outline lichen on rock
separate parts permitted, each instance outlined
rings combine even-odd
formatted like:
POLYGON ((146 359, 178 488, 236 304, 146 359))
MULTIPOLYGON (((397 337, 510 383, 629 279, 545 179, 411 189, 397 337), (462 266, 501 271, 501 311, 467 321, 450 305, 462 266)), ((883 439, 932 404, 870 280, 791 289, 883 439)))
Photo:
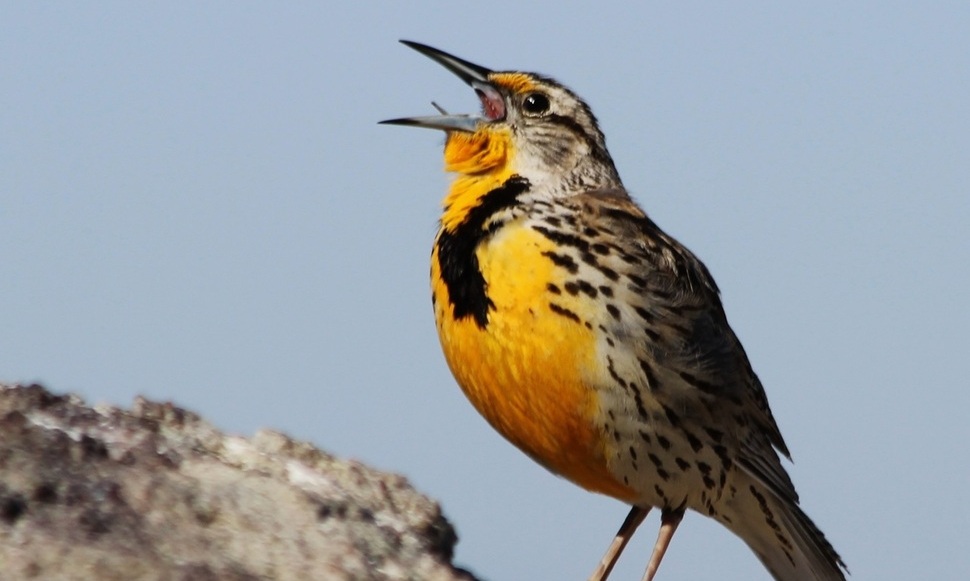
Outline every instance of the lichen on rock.
POLYGON ((249 438, 224 434, 193 413, 172 405, 138 398, 130 411, 108 406, 91 407, 75 396, 55 396, 40 386, 0 386, 0 568, 4 579, 193 580, 474 580, 473 575, 450 564, 457 537, 436 503, 419 493, 401 476, 383 473, 356 462, 336 458, 307 443, 295 441, 276 431, 261 431, 249 438))

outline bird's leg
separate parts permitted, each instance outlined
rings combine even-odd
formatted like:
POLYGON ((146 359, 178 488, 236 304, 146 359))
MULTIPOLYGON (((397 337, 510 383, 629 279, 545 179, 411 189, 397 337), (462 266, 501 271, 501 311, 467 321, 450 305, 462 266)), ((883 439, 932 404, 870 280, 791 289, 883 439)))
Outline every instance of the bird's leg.
POLYGON ((618 531, 610 546, 597 567, 587 581, 605 581, 612 570, 622 551, 633 535, 638 526, 642 523, 649 511, 650 507, 633 506, 618 531))
POLYGON ((682 506, 677 509, 663 509, 661 517, 661 525, 657 540, 645 573, 642 581, 653 581, 655 575, 674 534, 684 515, 686 506, 682 506))

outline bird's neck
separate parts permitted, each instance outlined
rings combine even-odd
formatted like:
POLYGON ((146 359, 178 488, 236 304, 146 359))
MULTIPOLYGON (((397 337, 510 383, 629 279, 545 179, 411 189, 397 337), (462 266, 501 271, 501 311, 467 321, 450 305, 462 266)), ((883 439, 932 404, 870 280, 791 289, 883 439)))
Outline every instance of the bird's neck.
POLYGON ((443 202, 442 228, 446 230, 455 230, 463 223, 474 208, 478 207, 489 193, 503 186, 515 173, 513 165, 514 151, 510 137, 507 133, 494 131, 479 131, 474 133, 448 132, 444 154, 446 171, 457 173, 451 187, 443 202))
POLYGON ((525 201, 531 199, 549 201, 556 198, 568 197, 571 193, 622 186, 611 163, 606 167, 597 167, 595 158, 586 158, 584 163, 576 165, 560 174, 552 175, 539 166, 531 167, 516 158, 516 151, 510 135, 507 131, 490 130, 472 133, 460 132, 450 132, 447 137, 444 154, 446 171, 457 174, 443 202, 442 228, 451 231, 457 229, 466 219, 472 210, 482 205, 489 194, 504 187, 511 178, 516 177, 524 179, 528 186, 519 194, 519 201, 525 201))

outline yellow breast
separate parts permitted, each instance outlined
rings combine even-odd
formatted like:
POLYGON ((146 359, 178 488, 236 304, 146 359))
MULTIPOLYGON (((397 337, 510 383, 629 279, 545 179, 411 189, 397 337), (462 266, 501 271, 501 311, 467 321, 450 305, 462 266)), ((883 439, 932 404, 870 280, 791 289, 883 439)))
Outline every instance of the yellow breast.
POLYGON ((493 305, 483 328, 472 316, 456 319, 439 267, 437 247, 432 257, 432 282, 438 331, 445 357, 460 386, 478 411, 505 437, 545 467, 590 490, 627 500, 634 498, 631 490, 614 479, 606 468, 611 444, 595 423, 600 412, 598 396, 587 380, 597 368, 595 331, 550 309, 551 299, 572 300, 575 304, 560 305, 582 315, 584 306, 574 297, 558 297, 550 292, 549 284, 558 282, 554 265, 542 252, 554 250, 554 243, 531 229, 514 222, 503 227, 475 250, 479 267, 486 282, 487 296, 493 305))

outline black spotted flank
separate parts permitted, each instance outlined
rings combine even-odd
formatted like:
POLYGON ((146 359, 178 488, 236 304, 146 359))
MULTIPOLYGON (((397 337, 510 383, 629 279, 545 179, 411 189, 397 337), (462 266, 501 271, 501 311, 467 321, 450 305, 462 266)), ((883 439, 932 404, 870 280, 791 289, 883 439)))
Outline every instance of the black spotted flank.
POLYGON ((732 459, 728 453, 726 447, 719 444, 715 444, 712 448, 715 453, 720 459, 725 470, 729 470, 733 465, 732 459))
POLYGON ((649 419, 649 415, 644 405, 642 394, 640 388, 636 383, 631 381, 629 385, 634 397, 635 404, 638 411, 639 416, 642 421, 646 421, 649 419))
POLYGON ((481 272, 475 252, 479 244, 491 234, 483 227, 487 220, 497 212, 516 205, 518 196, 529 189, 531 182, 519 176, 513 176, 502 185, 483 196, 478 205, 469 211, 464 221, 452 230, 442 230, 437 241, 437 257, 442 279, 446 287, 455 319, 461 319, 472 316, 480 328, 486 328, 488 321, 488 310, 495 308, 486 291, 486 282, 481 272))
POLYGON ((619 310, 615 305, 611 304, 606 304, 606 308, 609 313, 614 319, 618 321, 622 318, 619 310))
POLYGON ((555 313, 565 317, 577 323, 581 322, 577 314, 567 308, 552 302, 549 303, 549 308, 555 313))
POLYGON ((664 490, 658 485, 655 485, 655 489, 654 489, 658 496, 660 497, 664 504, 669 504, 669 500, 665 494, 664 490))
POLYGON ((616 271, 608 267, 602 266, 598 268, 608 279, 612 281, 616 281, 619 279, 619 275, 616 271))
POLYGON ((543 235, 550 240, 558 245, 574 247, 583 252, 588 252, 589 246, 589 242, 579 236, 555 230, 542 226, 534 225, 532 228, 543 235))
POLYGON ((579 279, 567 282, 564 285, 565 290, 570 294, 574 296, 581 292, 586 294, 591 298, 596 298, 598 293, 597 289, 587 281, 579 279))
POLYGON ((655 392, 660 391, 660 386, 653 371, 648 362, 644 359, 638 359, 639 365, 645 376, 647 385, 646 386, 648 390, 655 392))
POLYGON ((631 290, 645 289, 647 287, 647 283, 646 279, 636 275, 630 274, 626 274, 627 277, 635 288, 631 290))
POLYGON ((565 254, 561 254, 551 251, 545 251, 541 253, 550 259, 554 264, 567 270, 568 273, 575 274, 578 270, 579 266, 571 256, 565 254))
POLYGON ((615 369, 614 364, 612 357, 607 356, 607 369, 610 375, 615 382, 619 385, 625 389, 628 389, 628 384, 623 378, 619 376, 615 369))
POLYGON ((671 408, 665 405, 662 405, 663 410, 671 426, 677 428, 681 425, 681 421, 679 415, 674 412, 671 408))
POLYGON ((695 453, 700 451, 703 447, 703 442, 693 434, 689 432, 685 431, 685 434, 692 449, 695 453))
POLYGON ((637 314, 642 319, 647 323, 653 323, 656 321, 656 317, 648 310, 645 308, 637 305, 634 309, 637 314))

